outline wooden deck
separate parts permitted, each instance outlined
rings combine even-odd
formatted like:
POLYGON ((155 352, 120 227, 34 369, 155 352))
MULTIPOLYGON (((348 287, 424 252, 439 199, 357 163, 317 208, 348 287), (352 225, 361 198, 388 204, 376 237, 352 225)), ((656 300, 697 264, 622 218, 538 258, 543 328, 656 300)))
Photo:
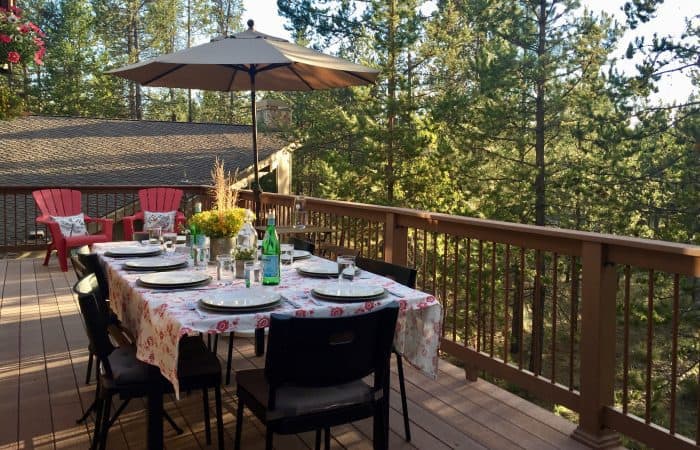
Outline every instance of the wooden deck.
MULTIPOLYGON (((54 256, 47 269, 35 254, 17 258, 0 260, 0 443, 0 449, 66 448, 87 449, 92 432, 92 421, 85 425, 76 425, 75 420, 93 400, 95 383, 84 385, 87 360, 86 339, 75 298, 71 289, 76 277, 72 272, 61 273, 54 256)), ((390 448, 395 449, 537 449, 578 449, 587 448, 568 437, 576 425, 483 380, 472 383, 466 382, 462 370, 443 361, 436 381, 431 380, 407 366, 406 376, 413 439, 409 444, 403 440, 403 427, 396 375, 392 381, 390 448)), ((194 393, 180 400, 166 399, 166 409, 185 432, 178 436, 164 423, 166 448, 206 448, 200 396, 194 393)), ((108 446, 113 449, 145 449, 145 407, 143 401, 133 401, 110 431, 108 446)), ((367 420, 332 429, 334 448, 371 449, 371 420, 367 420)), ((234 368, 258 367, 264 364, 264 358, 255 357, 251 339, 236 339, 234 368)), ((235 388, 227 385, 223 393, 226 448, 232 448, 235 419, 235 388)), ((264 448, 264 429, 256 419, 248 414, 244 423, 243 449, 264 448)), ((307 433, 293 436, 275 436, 275 447, 279 449, 313 449, 313 434, 307 433)), ((223 361, 226 345, 220 344, 219 348, 223 361)))

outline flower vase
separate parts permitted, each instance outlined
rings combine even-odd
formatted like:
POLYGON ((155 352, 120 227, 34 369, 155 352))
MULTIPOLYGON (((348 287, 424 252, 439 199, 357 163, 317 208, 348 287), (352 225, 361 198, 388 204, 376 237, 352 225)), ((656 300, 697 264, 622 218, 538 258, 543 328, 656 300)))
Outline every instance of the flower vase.
POLYGON ((210 261, 215 262, 218 255, 230 255, 233 249, 235 249, 236 243, 236 237, 221 237, 219 238, 211 238, 210 247, 210 261))
POLYGON ((236 270, 236 278, 240 279, 244 279, 245 278, 245 274, 244 263, 248 261, 246 260, 238 260, 238 258, 235 262, 236 270))

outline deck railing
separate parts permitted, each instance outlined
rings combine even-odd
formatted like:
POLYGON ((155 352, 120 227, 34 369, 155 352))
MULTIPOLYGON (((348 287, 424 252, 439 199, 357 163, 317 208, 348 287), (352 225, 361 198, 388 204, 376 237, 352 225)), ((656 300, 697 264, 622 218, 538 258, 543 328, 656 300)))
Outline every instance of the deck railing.
MULTIPOLYGON (((437 296, 445 308, 441 348, 446 355, 463 361, 467 378, 473 379, 481 372, 517 385, 549 403, 561 405, 579 414, 576 438, 594 447, 605 447, 619 442, 616 431, 632 439, 657 448, 700 449, 700 336, 697 325, 700 320, 700 246, 475 219, 421 211, 318 199, 306 199, 311 224, 332 228, 331 243, 359 249, 363 255, 418 268, 418 287, 437 296)), ((274 208, 282 223, 290 223, 294 197, 263 193, 263 210, 274 208)), ((241 193, 242 200, 251 205, 251 193, 241 193)))
MULTIPOLYGON (((462 361, 467 379, 484 374, 518 385, 548 403, 562 405, 579 415, 575 438, 597 448, 618 443, 618 433, 656 448, 700 449, 700 337, 697 324, 700 320, 700 247, 689 245, 468 218, 407 209, 307 198, 308 222, 333 231, 312 238, 359 250, 364 255, 414 267, 419 271, 418 288, 435 294, 445 307, 441 349, 446 356, 462 361)), ((0 188, 0 243, 4 249, 42 245, 42 241, 26 239, 26 231, 34 230, 31 188, 0 188)), ((136 187, 78 187, 85 195, 89 214, 117 218, 133 213, 136 187)), ((293 197, 264 193, 262 210, 275 209, 280 225, 292 224, 293 197)), ((206 187, 180 186, 187 192, 182 208, 191 214, 194 199, 208 204, 206 187)), ((252 192, 240 192, 241 205, 252 206, 252 192)))

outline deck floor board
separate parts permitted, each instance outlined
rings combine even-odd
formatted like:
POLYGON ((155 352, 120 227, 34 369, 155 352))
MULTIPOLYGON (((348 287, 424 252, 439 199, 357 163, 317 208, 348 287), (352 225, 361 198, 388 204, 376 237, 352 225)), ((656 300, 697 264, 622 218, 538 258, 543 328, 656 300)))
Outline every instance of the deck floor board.
MULTIPOLYGON (((95 382, 84 385, 88 358, 87 342, 76 299, 72 292, 75 275, 71 272, 61 273, 54 258, 46 268, 40 258, 0 259, 0 369, 0 415, 4 423, 0 427, 0 449, 83 449, 88 447, 93 431, 92 419, 86 424, 74 423, 94 399, 95 382)), ((411 420, 412 442, 405 441, 395 362, 392 361, 392 384, 390 418, 390 448, 403 450, 416 449, 547 449, 562 448, 576 450, 586 448, 569 437, 575 426, 561 417, 482 380, 471 383, 465 381, 462 369, 441 360, 438 380, 431 380, 405 364, 409 414, 411 420)), ((165 397, 165 409, 185 432, 178 436, 166 422, 163 429, 167 449, 209 449, 205 442, 201 392, 190 392, 177 401, 171 396, 165 397)), ((145 449, 145 401, 137 399, 132 401, 109 433, 108 447, 120 449, 145 449)), ((332 433, 332 449, 371 450, 372 420, 368 419, 333 428, 332 433)), ((252 338, 235 337, 233 369, 238 370, 263 367, 265 358, 255 356, 252 338)), ((225 448, 233 448, 236 407, 234 383, 222 389, 225 438, 225 448)), ((264 449, 264 427, 246 410, 243 426, 242 444, 245 449, 264 449)), ((314 433, 274 437, 275 449, 306 450, 314 447, 314 433)), ((227 340, 221 339, 218 346, 219 355, 225 363, 227 340)), ((212 419, 212 440, 216 446, 216 424, 212 419)), ((208 402, 214 419, 213 391, 208 402)))

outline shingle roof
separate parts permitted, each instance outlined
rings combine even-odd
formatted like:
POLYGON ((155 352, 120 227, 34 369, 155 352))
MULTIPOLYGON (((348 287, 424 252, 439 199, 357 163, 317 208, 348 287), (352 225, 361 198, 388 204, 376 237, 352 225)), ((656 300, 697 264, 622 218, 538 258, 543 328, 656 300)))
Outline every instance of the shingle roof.
MULTIPOLYGON (((215 157, 223 158, 227 170, 234 171, 237 167, 242 175, 253 165, 251 127, 216 124, 54 117, 30 116, 0 123, 0 185, 24 185, 28 186, 51 185, 69 186, 76 185, 210 184, 210 173, 215 157)), ((289 144, 274 135, 259 133, 258 144, 261 161, 285 147, 289 144)))

